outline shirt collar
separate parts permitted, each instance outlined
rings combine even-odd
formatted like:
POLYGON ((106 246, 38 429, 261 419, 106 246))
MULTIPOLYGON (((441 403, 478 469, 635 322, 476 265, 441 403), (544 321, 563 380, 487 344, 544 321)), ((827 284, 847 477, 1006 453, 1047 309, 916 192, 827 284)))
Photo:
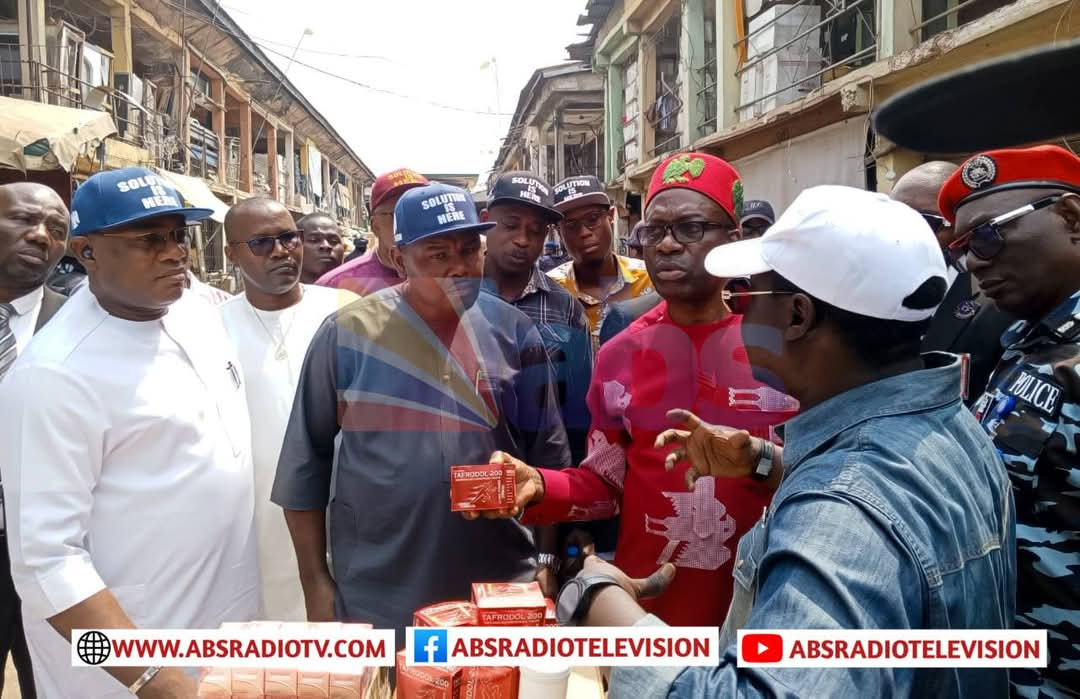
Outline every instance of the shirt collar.
MULTIPOLYGON (((607 293, 607 299, 619 293, 627 285, 633 283, 634 279, 628 264, 624 258, 616 254, 615 257, 618 273, 607 293)), ((574 271, 574 263, 571 261, 566 264, 566 276, 572 283, 578 298, 589 305, 595 305, 601 303, 602 301, 582 292, 578 286, 574 271)))
POLYGON ((961 377, 960 358, 950 354, 934 352, 923 355, 926 368, 865 384, 833 397, 803 412, 784 423, 781 433, 784 440, 784 461, 786 469, 792 469, 810 454, 841 433, 869 419, 917 412, 937 408, 959 399, 961 377))
POLYGON ((21 316, 30 312, 38 305, 42 302, 44 294, 44 287, 42 286, 29 293, 15 299, 11 303, 15 310, 15 313, 21 316))
MULTIPOLYGON (((512 304, 517 303, 529 296, 535 293, 541 292, 550 293, 554 291, 558 288, 555 282, 544 273, 540 271, 539 267, 534 265, 528 282, 524 288, 516 297, 508 302, 512 304)), ((485 288, 499 296, 498 290, 494 280, 489 277, 484 277, 483 284, 485 288)))
POLYGON ((1077 328, 1080 323, 1080 289, 1052 310, 1035 325, 1026 321, 1020 321, 1012 326, 1002 335, 1001 342, 1003 346, 1007 348, 1027 338, 1028 335, 1041 329, 1053 335, 1066 339, 1077 336, 1077 328))

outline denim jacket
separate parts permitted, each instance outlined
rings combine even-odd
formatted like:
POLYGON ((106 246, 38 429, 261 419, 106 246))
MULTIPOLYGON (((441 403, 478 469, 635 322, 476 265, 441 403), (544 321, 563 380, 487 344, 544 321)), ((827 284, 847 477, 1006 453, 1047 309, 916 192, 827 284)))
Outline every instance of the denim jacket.
MULTIPOLYGON (((737 667, 736 629, 1002 629, 1010 627, 1015 607, 1015 526, 1012 497, 1006 472, 993 444, 959 399, 960 363, 953 355, 927 354, 925 368, 858 387, 807 410, 783 425, 785 478, 759 523, 740 541, 735 569, 735 595, 722 636, 722 662, 717 668, 616 668, 612 673, 611 699, 627 697, 779 696, 792 697, 1005 697, 1008 693, 1007 669, 885 668, 850 669, 737 667)), ((647 617, 638 624, 657 624, 655 618, 647 617)))

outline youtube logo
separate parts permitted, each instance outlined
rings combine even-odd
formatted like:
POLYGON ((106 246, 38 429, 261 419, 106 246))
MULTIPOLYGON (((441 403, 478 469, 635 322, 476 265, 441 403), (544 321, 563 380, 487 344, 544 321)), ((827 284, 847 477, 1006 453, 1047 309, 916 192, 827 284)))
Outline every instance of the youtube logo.
POLYGON ((743 636, 740 649, 742 661, 750 663, 776 663, 783 660, 783 639, 779 634, 771 633, 748 633, 743 636))

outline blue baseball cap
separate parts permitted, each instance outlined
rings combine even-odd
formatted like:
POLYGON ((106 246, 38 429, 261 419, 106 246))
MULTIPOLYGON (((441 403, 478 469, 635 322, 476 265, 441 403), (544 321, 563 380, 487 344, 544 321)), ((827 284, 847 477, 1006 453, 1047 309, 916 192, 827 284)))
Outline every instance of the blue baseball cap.
POLYGON ((123 226, 154 217, 173 215, 182 216, 189 225, 211 217, 213 210, 185 207, 183 198, 176 188, 164 177, 142 167, 130 167, 95 174, 78 187, 72 199, 70 236, 82 236, 123 226))
POLYGON ((394 212, 394 244, 401 246, 408 245, 429 237, 464 232, 485 233, 497 224, 480 222, 473 199, 466 190, 442 183, 433 183, 410 189, 403 194, 396 204, 394 212))

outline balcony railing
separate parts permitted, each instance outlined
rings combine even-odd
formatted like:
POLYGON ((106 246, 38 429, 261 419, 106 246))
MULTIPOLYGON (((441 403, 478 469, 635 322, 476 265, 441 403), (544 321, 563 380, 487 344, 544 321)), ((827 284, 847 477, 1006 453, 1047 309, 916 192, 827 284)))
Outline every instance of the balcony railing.
POLYGON ((37 61, 24 60, 19 57, 18 45, 0 45, 0 95, 18 98, 24 98, 65 107, 110 112, 117 129, 116 139, 147 150, 159 166, 167 167, 180 151, 180 140, 176 134, 175 120, 172 116, 147 107, 123 92, 107 86, 93 84, 67 72, 37 61), (24 67, 30 78, 30 84, 24 83, 24 67))
POLYGON ((911 30, 912 35, 921 42, 945 31, 956 28, 980 18, 1014 1, 1015 0, 922 0, 922 21, 911 30))
POLYGON ((877 45, 875 11, 876 0, 799 0, 791 5, 773 7, 751 20, 747 35, 734 44, 736 49, 744 49, 748 60, 735 72, 741 83, 741 99, 737 109, 740 119, 751 118, 798 99, 828 81, 850 70, 875 60, 877 45))

